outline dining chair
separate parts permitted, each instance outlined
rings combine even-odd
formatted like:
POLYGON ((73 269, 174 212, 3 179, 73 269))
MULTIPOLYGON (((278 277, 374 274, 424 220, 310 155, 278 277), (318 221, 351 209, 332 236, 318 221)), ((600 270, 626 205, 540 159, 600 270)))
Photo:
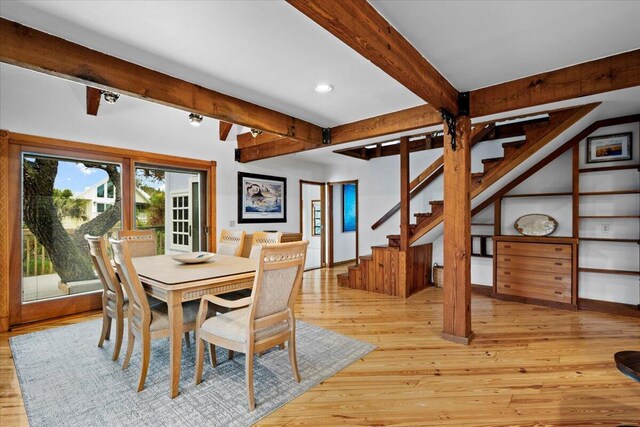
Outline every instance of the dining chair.
POLYGON ((157 238, 155 230, 150 229, 148 230, 120 230, 117 237, 121 240, 127 240, 129 243, 132 258, 157 255, 157 238))
POLYGON ((235 256, 241 256, 242 251, 244 242, 245 235, 245 231, 239 230, 221 230, 220 241, 217 249, 217 253, 220 254, 235 256))
POLYGON ((110 261, 107 251, 106 238, 98 236, 93 236, 86 234, 84 237, 88 243, 90 256, 96 272, 103 286, 102 305, 102 329, 99 340, 98 347, 103 347, 104 340, 110 338, 112 318, 116 323, 116 338, 112 360, 117 360, 121 349, 124 327, 124 321, 128 308, 129 301, 123 290, 110 261))
POLYGON ((204 342, 209 343, 209 354, 211 366, 216 367, 215 345, 220 346, 229 350, 245 353, 245 370, 248 405, 252 412, 255 408, 253 377, 253 364, 254 354, 287 342, 289 357, 294 379, 299 383, 300 377, 298 370, 295 343, 295 322, 294 307, 301 284, 305 261, 308 241, 279 244, 262 246, 252 292, 250 297, 231 301, 212 295, 203 295, 197 317, 195 381, 196 385, 202 381, 204 354, 204 342), (229 312, 209 317, 209 304, 236 309, 229 312))
MULTIPOLYGON (((114 260, 118 274, 125 289, 129 296, 128 325, 128 334, 127 351, 122 368, 127 370, 134 347, 136 338, 140 339, 142 348, 141 370, 138 385, 138 391, 143 391, 150 360, 151 340, 169 336, 169 319, 167 303, 160 302, 151 306, 143 286, 132 262, 130 243, 125 240, 108 239, 112 246, 114 260)), ((183 330, 186 341, 189 347, 189 331, 195 330, 195 321, 198 310, 199 304, 197 300, 183 303, 183 330)), ((216 305, 212 305, 209 309, 209 314, 215 314, 216 305)))
POLYGON ((260 252, 262 245, 271 244, 279 244, 281 241, 282 232, 265 232, 259 231, 253 233, 252 244, 251 251, 249 257, 251 259, 258 259, 260 255, 260 252))

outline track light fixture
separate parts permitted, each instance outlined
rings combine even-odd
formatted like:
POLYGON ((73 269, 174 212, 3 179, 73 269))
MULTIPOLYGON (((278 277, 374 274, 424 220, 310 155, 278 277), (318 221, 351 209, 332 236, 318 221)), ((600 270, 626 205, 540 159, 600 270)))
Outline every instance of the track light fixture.
POLYGON ((189 120, 191 125, 196 127, 200 125, 203 119, 203 116, 195 113, 190 113, 189 116, 189 120))
POLYGON ((263 133, 263 131, 258 129, 252 128, 251 128, 250 132, 253 138, 255 138, 259 135, 263 133))
POLYGON ((101 91, 105 101, 110 104, 115 104, 118 99, 119 99, 120 95, 116 93, 109 91, 101 91))

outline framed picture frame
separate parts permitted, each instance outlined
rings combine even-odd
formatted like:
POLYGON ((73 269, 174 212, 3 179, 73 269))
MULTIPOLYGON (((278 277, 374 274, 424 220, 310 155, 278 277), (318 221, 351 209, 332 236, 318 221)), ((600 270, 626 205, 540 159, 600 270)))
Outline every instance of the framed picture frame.
POLYGON ((273 176, 238 172, 238 192, 237 196, 238 208, 238 223, 272 223, 287 222, 286 200, 287 194, 287 182, 286 178, 273 176))
POLYGON ((322 229, 321 206, 321 200, 311 200, 311 209, 312 219, 311 224, 312 232, 312 236, 317 236, 321 235, 322 229))
POLYGON ((626 133, 622 133, 591 137, 587 138, 586 151, 586 163, 593 163, 610 162, 632 160, 632 132, 626 133))
POLYGON ((342 215, 342 232, 356 232, 356 184, 349 184, 343 184, 342 187, 343 194, 342 200, 343 204, 342 215))

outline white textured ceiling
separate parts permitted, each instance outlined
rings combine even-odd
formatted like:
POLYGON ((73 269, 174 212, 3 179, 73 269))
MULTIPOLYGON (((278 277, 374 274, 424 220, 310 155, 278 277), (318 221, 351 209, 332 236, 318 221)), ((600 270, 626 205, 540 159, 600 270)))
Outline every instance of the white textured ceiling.
MULTIPOLYGON (((332 35, 283 1, 64 1, 0 1, 1 16, 159 71, 308 120, 322 126, 331 126, 419 105, 422 101, 332 35), (316 94, 313 89, 318 82, 330 82, 336 89, 328 95, 316 94)), ((372 4, 433 64, 460 90, 468 90, 586 61, 640 47, 640 1, 432 1, 372 0, 372 4)), ((302 159, 330 163, 340 156, 327 149, 295 155, 302 159)), ((613 103, 620 93, 594 98, 613 103)))
POLYGON ((547 0, 527 1, 449 1, 371 0, 374 7, 397 29, 460 91, 467 91, 635 49, 640 48, 640 0, 572 1, 547 0))
POLYGON ((291 6, 281 1, 38 1, 0 2, 0 14, 4 17, 89 47, 201 85, 287 113, 322 126, 330 126, 419 105, 422 101, 383 72, 291 6), (336 87, 332 93, 321 95, 313 90, 319 82, 328 82, 336 87))

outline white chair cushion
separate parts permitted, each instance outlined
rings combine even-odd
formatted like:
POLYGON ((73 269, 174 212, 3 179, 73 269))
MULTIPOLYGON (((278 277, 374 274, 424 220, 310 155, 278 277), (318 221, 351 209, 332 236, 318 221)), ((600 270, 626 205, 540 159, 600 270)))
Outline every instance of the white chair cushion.
MULTIPOLYGON (((201 329, 213 335, 236 342, 246 343, 247 339, 249 312, 250 308, 246 307, 215 316, 208 319, 202 324, 201 329)), ((263 329, 256 331, 254 340, 258 341, 277 334, 289 329, 288 321, 283 321, 263 329)))

